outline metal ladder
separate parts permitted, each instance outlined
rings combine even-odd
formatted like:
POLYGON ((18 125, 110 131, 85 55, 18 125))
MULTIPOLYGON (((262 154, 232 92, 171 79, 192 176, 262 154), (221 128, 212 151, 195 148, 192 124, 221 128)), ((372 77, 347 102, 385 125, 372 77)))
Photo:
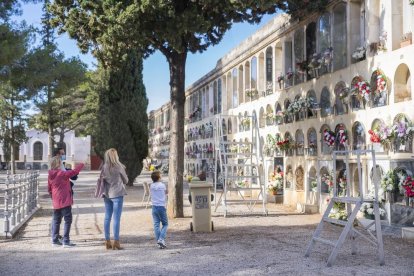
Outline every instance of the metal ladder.
POLYGON ((263 162, 260 157, 260 139, 257 118, 254 116, 247 117, 251 120, 251 142, 242 142, 230 141, 226 138, 230 135, 224 132, 222 122, 223 118, 227 123, 227 119, 238 117, 234 115, 220 115, 216 117, 215 146, 215 162, 216 166, 220 171, 216 169, 215 176, 215 213, 220 206, 224 207, 224 218, 230 210, 229 205, 243 204, 247 205, 248 211, 252 212, 257 203, 262 203, 263 213, 267 216, 267 211, 265 203, 265 187, 261 180, 260 166, 263 162), (238 185, 238 182, 249 180, 247 187, 238 185), (237 192, 237 199, 230 197, 229 192, 237 192), (237 147, 237 151, 230 151, 231 146, 237 147), (247 148, 247 153, 240 150, 242 147, 247 148), (253 197, 253 191, 257 191, 257 196, 253 197), (218 187, 218 182, 222 182, 222 187, 218 187), (256 184, 253 186, 253 180, 256 180, 256 184), (256 169, 256 173, 253 173, 254 169, 256 169), (245 194, 250 193, 250 195, 245 194))
POLYGON ((380 265, 384 265, 384 256, 383 243, 380 219, 378 195, 378 190, 380 178, 376 165, 375 154, 373 150, 347 150, 343 151, 333 151, 333 196, 329 203, 327 208, 321 220, 314 233, 304 256, 308 258, 316 241, 333 247, 327 262, 327 266, 331 266, 335 260, 339 250, 349 235, 351 242, 352 249, 351 251, 352 255, 357 254, 356 242, 356 238, 361 238, 367 241, 377 247, 380 265), (361 154, 371 154, 373 166, 373 181, 375 192, 374 198, 365 198, 363 193, 361 159, 361 154), (346 176, 346 196, 338 195, 336 176, 336 160, 339 155, 345 155, 346 176), (357 159, 357 170, 359 182, 359 196, 353 196, 351 187, 349 164, 349 153, 356 155, 357 159), (363 226, 358 219, 357 215, 361 208, 362 204, 367 202, 373 204, 375 220, 367 226, 363 226), (321 237, 323 228, 326 223, 343 228, 339 238, 335 241, 326 239, 321 237), (345 203, 347 214, 347 220, 340 220, 328 217, 335 203, 345 203), (376 235, 373 234, 370 229, 374 224, 376 235))

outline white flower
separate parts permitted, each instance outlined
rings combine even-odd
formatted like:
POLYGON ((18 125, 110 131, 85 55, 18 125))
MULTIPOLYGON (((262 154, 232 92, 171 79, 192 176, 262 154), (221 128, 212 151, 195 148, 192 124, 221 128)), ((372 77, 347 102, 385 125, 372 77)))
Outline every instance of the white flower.
POLYGON ((367 211, 368 214, 371 215, 374 213, 374 209, 372 208, 368 208, 367 211))

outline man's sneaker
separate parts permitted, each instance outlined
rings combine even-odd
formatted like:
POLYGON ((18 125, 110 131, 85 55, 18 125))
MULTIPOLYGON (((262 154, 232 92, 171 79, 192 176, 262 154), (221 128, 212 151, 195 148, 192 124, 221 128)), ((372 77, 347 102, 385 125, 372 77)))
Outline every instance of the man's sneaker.
POLYGON ((62 245, 63 241, 63 237, 60 235, 59 234, 57 238, 58 240, 62 245))
POLYGON ((76 246, 76 244, 69 242, 65 242, 67 243, 63 243, 63 248, 71 248, 76 246))
POLYGON ((165 249, 167 247, 165 241, 163 240, 158 240, 157 244, 158 244, 160 249, 165 249))
POLYGON ((62 244, 59 240, 57 241, 52 241, 52 246, 54 247, 58 247, 62 246, 62 244))

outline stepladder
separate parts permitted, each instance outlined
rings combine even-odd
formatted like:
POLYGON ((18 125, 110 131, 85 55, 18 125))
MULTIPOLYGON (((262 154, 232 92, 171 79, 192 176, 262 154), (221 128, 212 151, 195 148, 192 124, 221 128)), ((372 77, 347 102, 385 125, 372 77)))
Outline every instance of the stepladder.
POLYGON ((255 206, 262 205, 262 213, 267 215, 267 211, 265 203, 265 189, 261 171, 263 167, 263 161, 260 152, 259 130, 256 116, 251 116, 244 118, 250 120, 249 131, 245 133, 250 137, 239 137, 239 139, 227 131, 224 122, 239 117, 234 115, 222 115, 218 116, 216 121, 215 142, 215 162, 216 166, 215 181, 215 203, 214 212, 223 212, 225 217, 229 213, 244 213, 243 209, 250 213, 255 212, 255 206), (242 205, 247 206, 247 209, 236 207, 242 205))
POLYGON ((333 192, 327 207, 309 243, 305 253, 305 257, 309 257, 314 249, 315 243, 321 243, 332 248, 327 261, 327 266, 332 266, 341 248, 348 239, 351 244, 351 254, 356 256, 359 239, 362 239, 377 248, 377 252, 380 266, 384 264, 384 254, 380 215, 380 210, 378 193, 380 178, 380 173, 376 166, 375 153, 373 150, 347 150, 343 151, 333 151, 333 192), (364 182, 362 177, 362 169, 361 156, 367 156, 371 157, 373 168, 372 184, 371 186, 374 192, 372 196, 365 195, 363 191, 364 182), (342 191, 337 184, 336 164, 339 157, 345 161, 346 182, 346 185, 342 185, 342 191), (360 209, 364 204, 368 204, 373 207, 374 220, 368 224, 362 222, 359 215, 360 209), (351 183, 350 178, 349 159, 350 155, 356 157, 358 179, 358 183, 351 183), (334 206, 341 206, 345 211, 345 218, 338 219, 336 216, 332 216, 334 206), (358 185, 359 195, 354 194, 355 190, 352 185, 358 185), (336 233, 331 233, 332 229, 336 229, 336 233), (336 238, 332 237, 336 234, 336 238))

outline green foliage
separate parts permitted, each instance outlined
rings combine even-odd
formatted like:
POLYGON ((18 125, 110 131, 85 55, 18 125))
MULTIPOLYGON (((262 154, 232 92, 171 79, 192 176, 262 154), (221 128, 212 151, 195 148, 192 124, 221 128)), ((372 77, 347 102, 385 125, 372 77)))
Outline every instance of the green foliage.
POLYGON ((142 79, 142 56, 136 51, 131 50, 127 55, 126 61, 118 68, 111 68, 106 70, 102 77, 102 83, 107 84, 100 88, 99 108, 98 115, 98 125, 95 150, 101 157, 107 149, 112 148, 117 149, 121 162, 126 165, 126 170, 129 180, 130 186, 142 170, 142 160, 147 156, 148 148, 148 129, 147 131, 148 120, 146 112, 148 101, 142 79))

